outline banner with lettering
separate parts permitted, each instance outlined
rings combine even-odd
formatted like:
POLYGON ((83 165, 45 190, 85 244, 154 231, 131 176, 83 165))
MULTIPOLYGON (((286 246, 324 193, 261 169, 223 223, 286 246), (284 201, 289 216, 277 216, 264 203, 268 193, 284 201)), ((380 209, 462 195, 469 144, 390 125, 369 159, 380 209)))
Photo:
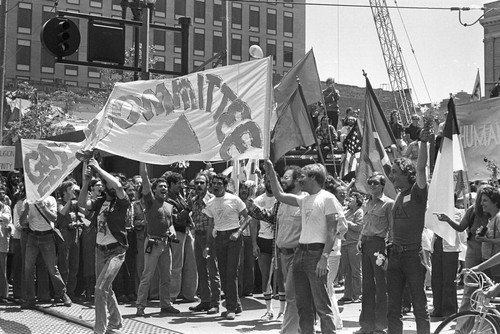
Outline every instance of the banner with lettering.
POLYGON ((0 146, 0 171, 11 171, 15 169, 15 146, 0 146))
POLYGON ((456 106, 456 111, 461 139, 468 168, 468 176, 470 181, 481 180, 486 180, 491 177, 491 173, 486 167, 485 158, 493 161, 500 166, 500 98, 492 98, 456 106))
POLYGON ((261 159, 268 156, 270 111, 272 99, 271 67, 271 57, 262 59, 203 71, 172 79, 140 81, 116 84, 104 108, 90 124, 86 132, 87 144, 94 143, 98 149, 134 160, 155 164, 169 164, 182 160, 205 161, 215 161, 252 158, 261 159))
POLYGON ((24 174, 26 193, 28 201, 32 202, 46 198, 55 191, 64 178, 69 175, 80 162, 76 159, 75 154, 78 150, 82 148, 82 143, 59 142, 40 140, 22 139, 21 142, 22 149, 24 174))

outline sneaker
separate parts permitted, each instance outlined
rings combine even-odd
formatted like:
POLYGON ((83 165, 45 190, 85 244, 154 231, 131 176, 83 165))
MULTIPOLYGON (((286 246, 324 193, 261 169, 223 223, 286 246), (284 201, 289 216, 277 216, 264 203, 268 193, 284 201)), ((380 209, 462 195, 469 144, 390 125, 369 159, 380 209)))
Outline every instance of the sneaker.
POLYGON ((215 307, 211 307, 208 311, 207 309, 207 314, 212 315, 210 314, 215 314, 219 313, 219 307, 217 306, 213 306, 215 307))
MULTIPOLYGON (((242 309, 240 305, 239 307, 236 308, 234 312, 235 314, 239 314, 242 313, 242 309)), ((229 311, 225 311, 221 313, 221 315, 222 317, 226 317, 229 311)))
POLYGON ((235 312, 227 312, 225 318, 228 320, 234 320, 235 318, 235 312))
POLYGON ((106 330, 105 334, 119 334, 121 333, 120 329, 124 326, 121 323, 116 325, 108 324, 107 330, 106 330))
POLYGON ((270 311, 266 312, 261 318, 261 320, 266 321, 271 321, 274 317, 273 313, 270 311))
POLYGON ((137 307, 136 316, 144 316, 145 314, 145 307, 141 305, 138 305, 137 307))
POLYGON ((201 312, 210 310, 210 305, 206 303, 201 303, 197 305, 189 307, 189 310, 195 312, 201 312))
POLYGON ((283 321, 284 316, 284 312, 279 312, 276 318, 277 321, 283 321))
POLYGON ((175 308, 171 305, 170 305, 166 307, 162 307, 160 311, 161 314, 179 314, 180 312, 181 311, 175 308))

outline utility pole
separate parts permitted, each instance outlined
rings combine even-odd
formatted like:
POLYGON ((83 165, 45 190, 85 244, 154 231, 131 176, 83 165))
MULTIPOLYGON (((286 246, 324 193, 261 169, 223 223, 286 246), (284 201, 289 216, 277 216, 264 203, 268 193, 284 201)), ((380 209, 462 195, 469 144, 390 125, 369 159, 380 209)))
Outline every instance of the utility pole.
POLYGON ((4 117, 5 95, 5 72, 6 52, 7 20, 6 14, 7 12, 7 0, 0 0, 0 95, 1 99, 0 104, 0 145, 4 144, 3 143, 4 117))

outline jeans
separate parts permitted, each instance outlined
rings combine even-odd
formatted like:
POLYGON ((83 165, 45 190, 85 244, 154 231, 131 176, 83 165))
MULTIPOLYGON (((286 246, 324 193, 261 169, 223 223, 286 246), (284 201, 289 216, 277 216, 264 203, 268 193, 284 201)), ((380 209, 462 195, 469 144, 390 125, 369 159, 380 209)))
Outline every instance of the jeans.
POLYGON ((61 231, 64 238, 64 243, 58 247, 57 254, 58 252, 58 266, 62 277, 67 287, 68 294, 73 297, 77 283, 77 276, 79 268, 80 256, 80 229, 75 229, 71 230, 67 229, 61 231))
POLYGON ((221 287, 219 274, 214 251, 210 250, 210 257, 206 259, 203 256, 203 250, 207 247, 206 236, 206 232, 196 234, 194 242, 194 248, 198 274, 198 287, 201 303, 215 307, 219 305, 221 291, 221 287))
POLYGON ((317 264, 322 256, 322 250, 303 250, 299 248, 295 253, 293 265, 293 272, 295 284, 296 300, 300 301, 297 305, 299 317, 300 334, 314 334, 315 313, 318 313, 321 323, 321 330, 323 334, 335 333, 335 328, 331 301, 328 294, 327 283, 327 273, 319 278, 315 272, 317 264))
POLYGON ((418 334, 430 334, 430 324, 424 285, 425 281, 426 268, 423 264, 423 257, 420 250, 416 250, 397 252, 393 248, 390 254, 387 272, 388 304, 388 334, 399 334, 403 333, 403 327, 401 311, 402 306, 403 292, 406 283, 408 283, 412 300, 417 329, 418 334))
POLYGON ((344 298, 358 299, 361 295, 361 255, 358 251, 356 242, 351 244, 341 246, 341 260, 344 266, 345 279, 345 283, 344 298))
POLYGON ((285 283, 285 288, 286 306, 282 324, 281 329, 281 334, 294 334, 298 333, 299 327, 299 320, 297 307, 296 302, 295 284, 293 277, 293 265, 294 253, 290 254, 280 254, 280 258, 281 266, 285 283))
POLYGON ((12 276, 13 280, 12 284, 13 286, 13 297, 17 299, 22 299, 23 283, 23 266, 24 262, 21 249, 21 243, 20 239, 11 238, 12 250, 14 254, 12 264, 12 276))
POLYGON ((338 305, 337 299, 335 293, 334 286, 334 282, 339 270, 340 262, 341 255, 331 255, 331 252, 327 261, 328 263, 327 286, 329 296, 331 300, 334 319, 334 323, 337 329, 343 328, 343 323, 338 305))
POLYGON ((385 240, 382 238, 371 238, 373 239, 364 240, 362 246, 362 273, 363 277, 362 286, 363 293, 362 304, 362 308, 359 320, 362 332, 384 331, 387 327, 387 292, 386 273, 381 266, 376 265, 376 257, 373 253, 380 252, 385 252, 385 240))
POLYGON ((0 252, 0 298, 4 298, 8 297, 8 290, 7 269, 7 252, 0 252))
POLYGON ((442 240, 439 236, 434 243, 434 252, 432 256, 432 276, 431 280, 432 284, 432 290, 434 311, 433 312, 444 316, 448 316, 457 312, 457 302, 456 285, 455 280, 458 267, 458 252, 443 252, 442 240))
POLYGON ((215 240, 215 246, 222 287, 223 285, 226 301, 226 308, 228 312, 234 312, 237 308, 241 308, 241 304, 238 293, 238 268, 239 256, 242 245, 242 236, 235 240, 230 240, 230 233, 223 233, 225 234, 218 233, 215 240))
MULTIPOLYGON (((157 268, 159 269, 160 283, 159 295, 160 299, 160 306, 162 309, 171 305, 170 296, 170 276, 171 252, 168 241, 158 241, 157 245, 153 245, 152 250, 150 254, 144 252, 144 269, 141 278, 140 284, 138 289, 137 306, 141 305, 141 306, 146 307, 151 281, 157 268)), ((147 241, 144 245, 144 250, 147 246, 147 241)))
POLYGON ((252 241, 250 236, 243 236, 243 247, 240 255, 239 272, 238 276, 239 280, 239 290, 240 296, 247 295, 253 293, 254 283, 254 271, 255 259, 253 255, 253 250, 252 241))
POLYGON ((62 297, 66 292, 66 287, 57 266, 57 262, 56 247, 53 234, 51 233, 41 236, 37 236, 31 233, 28 236, 26 247, 25 270, 26 275, 25 280, 26 291, 25 294, 25 300, 29 302, 34 302, 35 298, 35 279, 34 270, 38 255, 41 254, 45 263, 47 269, 50 276, 56 297, 62 297))
POLYGON ((194 252, 193 238, 189 230, 185 233, 177 231, 176 234, 179 243, 171 243, 172 259, 170 294, 172 300, 175 300, 180 294, 185 299, 194 301, 196 293, 197 279, 196 266, 194 252))
POLYGON ((105 332, 107 328, 107 320, 106 311, 109 311, 109 324, 113 326, 119 326, 122 322, 122 317, 119 309, 117 300, 112 288, 112 284, 122 265, 125 259, 125 255, 127 248, 122 246, 119 246, 111 250, 103 251, 96 249, 96 271, 95 302, 95 320, 94 333, 101 334, 105 332))
MULTIPOLYGON (((465 259, 465 268, 470 268, 476 266, 482 262, 481 249, 481 243, 477 241, 473 240, 468 240, 467 245, 467 249, 465 259)), ((470 300, 470 296, 476 289, 476 287, 465 286, 463 292, 462 300, 459 311, 471 310, 470 300)))

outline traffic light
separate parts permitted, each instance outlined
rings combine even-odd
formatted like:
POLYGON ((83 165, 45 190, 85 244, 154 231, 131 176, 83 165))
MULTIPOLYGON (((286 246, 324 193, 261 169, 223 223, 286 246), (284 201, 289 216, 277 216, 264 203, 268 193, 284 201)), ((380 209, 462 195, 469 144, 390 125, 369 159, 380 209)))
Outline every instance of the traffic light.
POLYGON ((77 25, 72 21, 66 18, 56 17, 57 18, 52 18, 45 22, 42 28, 41 35, 41 41, 44 47, 53 55, 59 58, 69 56, 75 53, 79 47, 81 39, 80 32, 77 25))

